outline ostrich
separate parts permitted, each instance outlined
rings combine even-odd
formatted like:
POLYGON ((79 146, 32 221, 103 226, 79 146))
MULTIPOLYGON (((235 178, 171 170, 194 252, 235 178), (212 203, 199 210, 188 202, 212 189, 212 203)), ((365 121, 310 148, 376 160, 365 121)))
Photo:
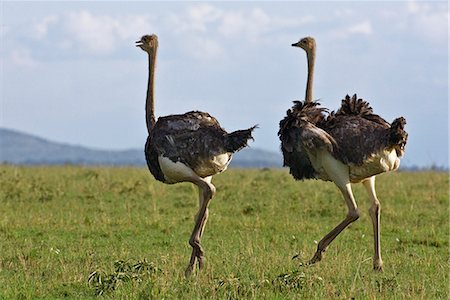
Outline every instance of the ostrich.
POLYGON ((375 175, 399 168, 400 158, 404 153, 404 148, 407 138, 407 133, 403 130, 406 122, 403 117, 397 118, 390 124, 374 113, 368 102, 357 98, 356 94, 351 98, 347 95, 342 101, 341 107, 337 111, 326 115, 327 109, 320 107, 319 103, 312 100, 312 87, 316 44, 312 37, 306 37, 291 45, 306 50, 308 65, 308 77, 305 101, 294 101, 294 106, 287 111, 287 115, 280 123, 279 136, 284 159, 284 166, 288 166, 292 175, 296 180, 317 179, 334 182, 341 192, 348 208, 348 213, 344 220, 322 238, 313 257, 309 260, 308 264, 313 264, 321 260, 323 254, 332 241, 349 225, 358 219, 360 215, 351 188, 352 183, 362 183, 367 191, 371 204, 369 211, 373 226, 374 240, 374 249, 373 266, 374 270, 382 271, 383 264, 380 252, 380 204, 375 191, 375 175))
POLYGON ((222 128, 217 120, 207 113, 198 111, 191 111, 184 114, 161 117, 155 120, 154 105, 154 87, 155 67, 158 44, 158 37, 154 35, 144 35, 140 40, 136 42, 136 46, 148 53, 149 67, 149 73, 146 103, 146 120, 148 135, 145 147, 145 155, 148 167, 155 179, 167 184, 172 184, 182 182, 191 182, 199 188, 199 210, 196 216, 195 225, 188 243, 192 246, 192 254, 185 273, 187 277, 193 270, 198 261, 198 269, 202 268, 204 264, 204 251, 200 242, 208 216, 208 206, 215 193, 216 189, 211 182, 212 176, 225 170, 231 161, 233 153, 245 147, 249 139, 253 139, 252 132, 256 126, 243 130, 228 133, 222 128))

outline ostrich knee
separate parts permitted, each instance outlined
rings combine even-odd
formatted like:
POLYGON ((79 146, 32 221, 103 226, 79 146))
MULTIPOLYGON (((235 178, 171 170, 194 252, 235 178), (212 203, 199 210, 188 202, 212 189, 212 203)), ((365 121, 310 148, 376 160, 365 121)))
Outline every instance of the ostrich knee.
POLYGON ((351 211, 347 214, 347 218, 348 218, 350 222, 353 222, 359 219, 360 215, 360 213, 358 209, 356 209, 351 211))

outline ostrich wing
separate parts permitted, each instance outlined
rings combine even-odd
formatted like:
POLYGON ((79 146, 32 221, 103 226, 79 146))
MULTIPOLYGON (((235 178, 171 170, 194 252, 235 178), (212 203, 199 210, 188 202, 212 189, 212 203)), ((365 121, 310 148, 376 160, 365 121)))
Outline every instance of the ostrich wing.
POLYGON ((325 129, 334 139, 338 146, 334 154, 335 157, 346 164, 350 163, 358 165, 362 165, 367 158, 389 146, 389 139, 390 127, 387 122, 386 125, 363 118, 359 116, 338 116, 331 126, 325 129))
POLYGON ((301 136, 300 143, 301 141, 301 146, 311 153, 320 150, 326 150, 331 153, 333 153, 336 146, 336 142, 332 136, 322 129, 317 127, 309 122, 301 129, 301 136))
POLYGON ((288 166, 293 177, 298 180, 317 178, 317 173, 312 165, 310 156, 316 156, 317 152, 323 150, 333 153, 337 147, 334 139, 327 132, 307 121, 299 120, 296 127, 283 130, 282 138, 282 145, 281 149, 283 153, 284 161, 284 166, 288 166))
POLYGON ((189 112, 182 115, 175 115, 159 118, 152 133, 152 141, 157 153, 166 157, 175 162, 180 161, 194 169, 202 161, 207 161, 211 159, 216 155, 226 153, 225 146, 225 141, 226 131, 221 127, 215 118, 206 113, 200 112, 189 112))

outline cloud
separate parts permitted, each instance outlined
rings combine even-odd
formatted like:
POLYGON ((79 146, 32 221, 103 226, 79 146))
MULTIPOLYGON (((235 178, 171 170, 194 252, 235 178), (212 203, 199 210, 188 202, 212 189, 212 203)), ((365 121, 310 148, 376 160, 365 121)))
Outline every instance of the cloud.
MULTIPOLYGON (((204 59, 211 60, 223 58, 225 51, 225 43, 230 43, 225 39, 236 39, 254 43, 266 43, 274 38, 273 34, 289 28, 293 29, 305 24, 315 22, 315 17, 307 16, 300 18, 288 18, 270 13, 259 7, 233 9, 209 3, 193 3, 176 10, 153 15, 142 13, 123 15, 93 12, 89 10, 76 10, 48 15, 31 24, 32 32, 32 38, 38 39, 41 45, 49 45, 41 41, 48 41, 66 56, 76 52, 89 55, 102 56, 111 54, 118 50, 124 44, 134 40, 147 33, 156 33, 167 36, 175 35, 180 44, 180 49, 184 50, 194 58, 200 60, 204 59)), ((16 54, 16 61, 25 61, 25 54, 16 54)), ((30 48, 33 41, 22 41, 22 46, 30 48)), ((51 56, 47 51, 41 51, 42 56, 46 53, 51 56)))
MULTIPOLYGON (((86 52, 93 54, 101 54, 110 53, 114 51, 118 48, 120 43, 129 39, 135 39, 146 33, 145 31, 152 27, 149 16, 137 15, 122 16, 116 17, 105 15, 95 15, 87 11, 70 12, 67 18, 64 22, 64 27, 67 32, 74 40, 76 46, 86 52)), ((67 45, 72 43, 66 41, 62 44, 67 45)))
POLYGON ((344 18, 353 17, 355 15, 355 11, 351 9, 347 8, 339 8, 334 11, 334 16, 337 18, 344 18))
POLYGON ((430 2, 408 1, 401 6, 401 9, 393 10, 385 10, 381 12, 381 16, 383 17, 385 22, 389 22, 391 29, 393 29, 402 35, 415 35, 416 38, 421 39, 425 39, 434 43, 447 43, 449 13, 447 10, 447 4, 442 2, 430 2))
POLYGON ((253 41, 257 41, 264 33, 268 31, 272 22, 271 18, 260 8, 255 8, 248 12, 246 11, 231 12, 225 13, 220 26, 217 31, 227 37, 234 37, 238 36, 247 38, 253 41))
POLYGON ((314 22, 316 19, 311 16, 306 16, 302 18, 291 18, 281 17, 268 13, 263 9, 258 7, 235 9, 229 9, 210 4, 191 4, 183 10, 172 12, 163 17, 165 29, 178 35, 178 40, 182 41, 180 44, 195 60, 208 60, 223 59, 225 56, 225 47, 224 43, 229 43, 229 40, 239 40, 241 46, 247 43, 265 43, 274 38, 273 33, 279 32, 283 29, 296 28, 305 24, 314 22), (190 37, 188 41, 184 39, 185 34, 190 37))
POLYGON ((92 53, 97 54, 107 52, 111 52, 115 48, 117 36, 116 31, 119 25, 117 20, 109 16, 95 16, 86 11, 82 11, 78 12, 74 12, 70 13, 66 22, 65 26, 70 36, 71 36, 76 40, 77 44, 80 48, 92 53))
POLYGON ((428 5, 420 4, 415 1, 409 1, 407 4, 407 12, 412 13, 420 13, 421 9, 426 7, 427 9, 428 7, 428 5))
POLYGON ((168 27, 175 32, 179 33, 190 32, 207 32, 210 25, 220 19, 222 14, 222 11, 215 7, 209 4, 198 4, 189 6, 186 10, 181 13, 177 13, 173 12, 168 14, 165 22, 168 27))
POLYGON ((209 61, 221 59, 225 57, 225 51, 223 47, 216 41, 212 39, 204 37, 195 37, 190 39, 189 43, 186 44, 187 49, 189 54, 195 59, 201 61, 209 61))
POLYGON ((47 34, 50 27, 51 26, 55 25, 59 21, 59 17, 56 15, 50 15, 45 17, 37 23, 32 26, 33 32, 35 37, 39 39, 44 38, 47 34))
POLYGON ((347 31, 350 34, 354 34, 371 35, 373 31, 372 30, 372 26, 370 21, 368 20, 367 20, 360 23, 354 25, 348 28, 347 31))
POLYGON ((301 27, 303 25, 314 22, 315 18, 311 16, 305 16, 301 18, 292 18, 280 17, 269 14, 261 8, 254 8, 250 10, 233 11, 224 13, 222 17, 218 32, 224 36, 230 38, 237 38, 250 40, 252 42, 265 42, 269 40, 268 35, 275 32, 285 29, 301 27))
POLYGON ((57 23, 59 19, 59 17, 55 15, 50 15, 52 16, 47 16, 45 17, 40 21, 33 26, 33 31, 35 35, 36 38, 43 38, 47 35, 49 28, 57 23))
POLYGON ((31 52, 31 51, 25 48, 16 48, 18 49, 13 49, 11 53, 10 54, 10 59, 12 63, 18 66, 26 67, 31 68, 38 66, 38 62, 32 57, 31 52))
POLYGON ((364 21, 346 26, 346 27, 331 31, 331 36, 338 39, 346 39, 351 37, 355 35, 369 36, 373 34, 373 30, 371 21, 369 20, 364 20, 364 21))
POLYGON ((193 27, 198 30, 205 32, 207 29, 207 24, 210 23, 215 22, 221 18, 223 12, 217 8, 211 5, 207 4, 201 4, 195 6, 189 7, 187 11, 188 20, 192 22, 193 27))
POLYGON ((249 9, 222 9, 210 4, 194 4, 187 7, 184 11, 171 13, 165 18, 167 27, 173 31, 179 33, 183 33, 187 32, 191 33, 204 34, 208 33, 219 37, 232 38, 244 38, 253 42, 263 41, 262 37, 271 32, 275 32, 287 28, 295 28, 302 25, 313 22, 315 18, 311 16, 306 16, 302 18, 290 18, 274 16, 268 13, 261 8, 257 7, 249 9))
POLYGON ((448 36, 448 26, 449 14, 446 3, 425 3, 413 1, 409 1, 406 5, 406 11, 413 26, 407 26, 413 28, 417 32, 424 35, 428 38, 435 41, 447 40, 448 36))

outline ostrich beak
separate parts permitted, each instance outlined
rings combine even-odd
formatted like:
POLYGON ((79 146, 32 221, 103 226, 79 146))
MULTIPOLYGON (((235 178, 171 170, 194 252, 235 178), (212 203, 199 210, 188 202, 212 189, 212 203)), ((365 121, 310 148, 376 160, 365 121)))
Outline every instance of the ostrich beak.
POLYGON ((290 46, 296 47, 300 47, 300 42, 296 42, 298 43, 294 43, 290 46))
POLYGON ((139 41, 134 42, 136 43, 136 47, 139 47, 143 45, 143 43, 141 40, 139 41))

